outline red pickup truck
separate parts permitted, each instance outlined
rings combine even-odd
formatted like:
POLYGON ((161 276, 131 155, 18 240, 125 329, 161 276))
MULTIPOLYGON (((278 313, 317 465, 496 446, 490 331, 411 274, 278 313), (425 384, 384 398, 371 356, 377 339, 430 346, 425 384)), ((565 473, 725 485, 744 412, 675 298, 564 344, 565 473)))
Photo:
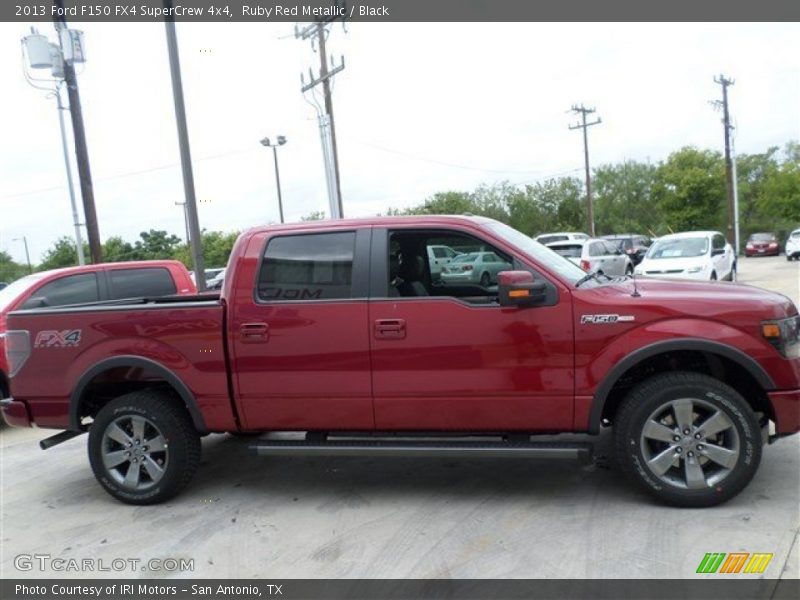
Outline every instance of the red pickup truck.
POLYGON ((202 435, 223 432, 262 434, 251 443, 257 454, 352 454, 550 457, 587 457, 600 430, 613 425, 616 460, 627 473, 661 501, 680 506, 710 506, 731 498, 747 485, 759 465, 763 444, 800 430, 800 317, 794 303, 784 296, 739 284, 604 277, 589 273, 505 224, 484 218, 431 216, 318 222, 256 228, 241 235, 234 247, 220 296, 153 299, 17 311, 8 316, 7 348, 13 398, 2 402, 7 422, 67 430, 41 442, 44 448, 87 431, 91 467, 103 488, 120 500, 141 505, 166 500, 186 485, 199 465, 202 435), (506 266, 471 278, 431 278, 430 246, 448 246, 457 254, 437 268, 446 273, 484 266, 458 257, 487 252, 506 266), (556 433, 585 433, 585 441, 551 441, 556 433))
POLYGON ((5 359, 3 334, 6 328, 6 318, 9 313, 18 309, 61 306, 70 304, 95 302, 136 297, 146 294, 152 296, 179 294, 196 294, 197 290, 186 268, 181 262, 173 260, 153 260, 110 263, 61 268, 33 273, 17 280, 0 290, 0 399, 9 396, 8 369, 5 359))

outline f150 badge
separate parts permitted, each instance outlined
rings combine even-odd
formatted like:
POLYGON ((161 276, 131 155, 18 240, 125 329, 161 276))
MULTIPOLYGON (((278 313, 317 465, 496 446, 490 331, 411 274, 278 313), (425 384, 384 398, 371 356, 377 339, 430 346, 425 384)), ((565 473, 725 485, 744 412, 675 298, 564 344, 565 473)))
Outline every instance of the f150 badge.
POLYGON ((581 320, 581 324, 611 324, 621 322, 631 322, 635 320, 635 316, 631 315, 605 314, 599 314, 597 315, 582 315, 581 320))
POLYGON ((35 339, 34 347, 38 348, 43 347, 51 348, 58 347, 78 347, 81 337, 81 329, 74 329, 72 330, 63 330, 59 331, 53 330, 47 330, 38 332, 35 339))

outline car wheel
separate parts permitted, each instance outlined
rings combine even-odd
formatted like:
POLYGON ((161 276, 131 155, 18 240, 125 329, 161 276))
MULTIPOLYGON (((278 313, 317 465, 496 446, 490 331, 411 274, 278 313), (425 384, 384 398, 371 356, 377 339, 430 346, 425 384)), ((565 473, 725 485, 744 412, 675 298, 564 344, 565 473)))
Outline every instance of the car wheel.
POLYGON ((490 284, 490 276, 488 272, 484 272, 481 276, 480 281, 480 285, 484 287, 488 287, 490 284))
POLYGON ((716 272, 712 272, 710 278, 711 281, 715 281, 717 280, 717 276, 716 272))
POLYGON ((124 395, 110 402, 102 408, 96 417, 89 432, 88 450, 91 467, 97 480, 108 493, 120 501, 131 504, 152 504, 164 501, 174 496, 189 483, 199 464, 201 452, 200 438, 185 408, 168 395, 150 390, 143 390, 124 395))
POLYGON ((626 398, 617 413, 615 421, 615 447, 618 462, 626 473, 660 501, 671 505, 697 508, 717 505, 735 496, 750 482, 760 464, 762 445, 759 424, 754 412, 738 392, 718 380, 704 374, 688 372, 673 372, 656 376, 638 385, 626 398))
POLYGON ((634 270, 632 266, 630 265, 628 265, 625 270, 625 275, 628 276, 632 276, 634 272, 634 270))
POLYGON ((789 255, 787 255, 786 258, 787 261, 791 261, 792 259, 793 258, 789 255))

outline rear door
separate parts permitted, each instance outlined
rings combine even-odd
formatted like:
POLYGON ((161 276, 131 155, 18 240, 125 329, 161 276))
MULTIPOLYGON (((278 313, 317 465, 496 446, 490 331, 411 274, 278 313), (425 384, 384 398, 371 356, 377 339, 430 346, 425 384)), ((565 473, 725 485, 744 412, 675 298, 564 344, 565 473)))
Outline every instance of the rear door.
POLYGON ((295 430, 372 429, 374 425, 371 391, 367 292, 370 228, 283 231, 270 236, 264 233, 254 235, 236 266, 231 291, 228 325, 229 346, 232 350, 231 367, 236 387, 235 394, 244 426, 249 429, 295 430))
POLYGON ((141 297, 154 298, 176 294, 177 288, 174 280, 169 270, 165 267, 149 267, 145 268, 114 268, 107 270, 110 299, 120 299, 141 297))

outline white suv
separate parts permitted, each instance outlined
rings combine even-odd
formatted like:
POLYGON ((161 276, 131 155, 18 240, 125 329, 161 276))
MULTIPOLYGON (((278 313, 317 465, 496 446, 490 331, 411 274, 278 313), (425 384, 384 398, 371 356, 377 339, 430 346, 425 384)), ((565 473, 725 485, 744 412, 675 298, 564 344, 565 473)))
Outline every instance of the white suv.
POLYGON ((791 232, 787 239, 785 246, 785 252, 787 260, 797 259, 800 260, 800 228, 791 232))
POLYGON ((555 242, 576 241, 584 241, 590 239, 588 234, 577 232, 556 232, 554 233, 548 233, 542 234, 534 238, 534 240, 544 245, 548 245, 555 242))

